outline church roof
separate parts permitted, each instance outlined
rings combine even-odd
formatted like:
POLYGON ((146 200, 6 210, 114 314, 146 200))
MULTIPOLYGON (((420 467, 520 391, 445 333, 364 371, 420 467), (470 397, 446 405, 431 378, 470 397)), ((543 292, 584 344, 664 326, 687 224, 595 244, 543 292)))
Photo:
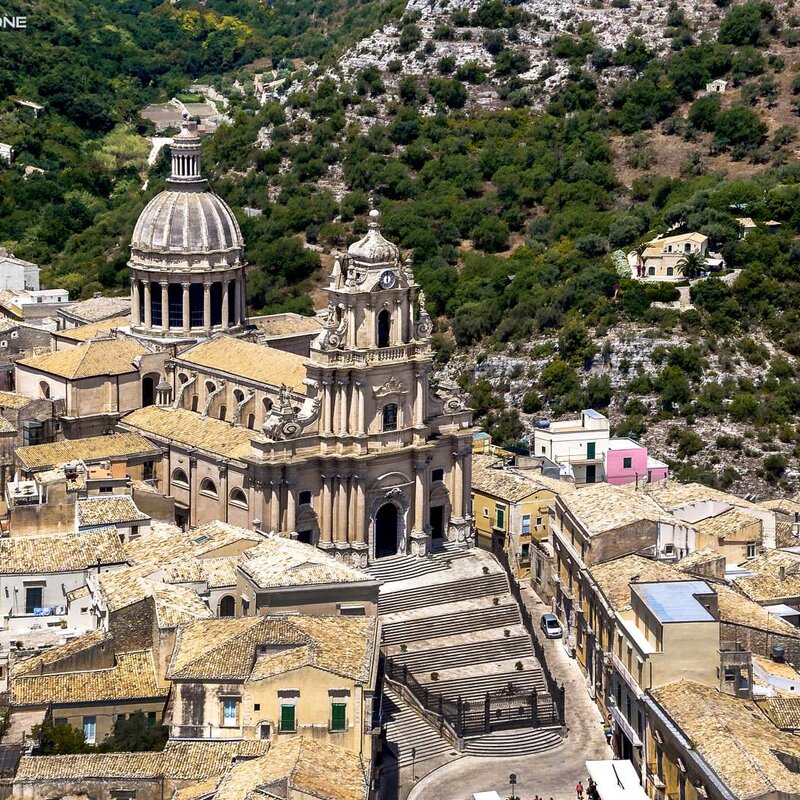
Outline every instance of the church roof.
POLYGON ((377 220, 380 213, 374 209, 370 213, 370 222, 367 234, 348 248, 348 254, 353 261, 367 265, 378 264, 394 264, 400 257, 399 247, 388 241, 380 232, 380 228, 377 220))
POLYGON ((35 370, 71 380, 100 376, 124 374, 137 371, 133 359, 150 352, 145 346, 131 339, 106 338, 93 340, 72 349, 55 352, 23 359, 17 363, 35 370))

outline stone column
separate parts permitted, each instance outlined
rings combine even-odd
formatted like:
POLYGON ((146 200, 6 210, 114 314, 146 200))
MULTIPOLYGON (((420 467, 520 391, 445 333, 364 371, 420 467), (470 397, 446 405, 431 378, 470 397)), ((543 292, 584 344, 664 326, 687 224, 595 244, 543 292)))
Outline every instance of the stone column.
POLYGON ((151 284, 149 280, 143 282, 144 300, 144 311, 145 315, 144 324, 146 328, 152 328, 152 309, 151 288, 151 284))
POLYGON ((140 282, 138 278, 131 278, 131 287, 132 303, 131 301, 132 323, 135 327, 141 325, 140 295, 140 282))
POLYGON ((160 281, 161 293, 161 298, 162 330, 165 332, 169 330, 169 285, 168 281, 160 281))
POLYGON ((457 517, 462 518, 465 516, 463 512, 463 492, 464 488, 463 481, 463 454, 459 452, 455 453, 454 466, 453 473, 454 471, 453 484, 454 489, 453 502, 453 509, 457 517))
POLYGON ((413 526, 409 537, 412 555, 419 557, 425 556, 429 550, 428 529, 425 518, 427 483, 427 459, 421 458, 415 460, 413 464, 415 475, 414 504, 414 511, 413 526))
POLYGON ((345 378, 341 378, 337 380, 338 390, 337 402, 338 410, 338 433, 345 436, 348 432, 348 415, 347 417, 348 407, 347 388, 349 381, 345 378))
POLYGON ((424 426, 426 386, 426 373, 423 369, 415 373, 416 381, 416 390, 414 402, 414 426, 420 428, 424 426))
POLYGON ((237 278, 234 282, 235 315, 235 324, 238 325, 242 324, 242 311, 243 307, 242 300, 242 282, 241 278, 237 278))
POLYGON ((355 524, 354 536, 356 544, 366 547, 366 531, 365 508, 366 503, 365 482, 365 476, 361 474, 354 476, 356 493, 355 500, 355 524))
POLYGON ((331 435, 333 427, 333 380, 330 378, 323 378, 321 382, 323 387, 322 410, 322 433, 331 435))
POLYGON ((347 476, 339 475, 337 477, 336 502, 336 517, 334 534, 336 543, 346 544, 348 540, 347 521, 347 476))
POLYGON ((292 533, 296 531, 296 500, 295 489, 296 481, 287 479, 285 484, 286 486, 286 528, 287 532, 292 533))
POLYGON ((322 474, 322 492, 320 538, 319 545, 324 548, 332 546, 333 500, 333 487, 334 477, 329 474, 322 474))
POLYGON ((365 406, 366 384, 365 380, 357 380, 355 384, 357 396, 358 411, 357 415, 356 432, 357 435, 366 435, 365 422, 365 406))
POLYGON ((182 331, 189 333, 191 325, 190 302, 190 282, 182 282, 182 331))
POLYGON ((394 306, 392 317, 391 344, 395 345, 399 345, 403 343, 403 330, 402 307, 401 305, 403 300, 397 299, 394 302, 394 306))
POLYGON ((203 327, 206 332, 211 331, 211 283, 205 280, 203 286, 204 291, 203 300, 204 305, 203 308, 203 327))
POLYGON ((229 325, 229 316, 228 312, 229 306, 229 286, 230 282, 229 279, 224 279, 222 283, 222 306, 221 313, 222 327, 226 329, 229 325))
POLYGON ((471 500, 472 490, 472 463, 471 454, 467 452, 462 456, 462 492, 463 504, 462 515, 466 518, 472 518, 471 500))
POLYGON ((269 484, 271 488, 270 501, 270 530, 276 532, 280 531, 280 494, 281 484, 280 480, 270 480, 269 484))

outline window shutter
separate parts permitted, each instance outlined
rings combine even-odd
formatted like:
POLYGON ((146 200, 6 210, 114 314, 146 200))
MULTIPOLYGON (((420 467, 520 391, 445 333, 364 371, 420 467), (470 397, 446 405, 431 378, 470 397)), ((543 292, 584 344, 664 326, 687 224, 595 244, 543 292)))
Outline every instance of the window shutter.
POLYGON ((332 722, 331 726, 332 730, 338 731, 345 730, 346 726, 346 704, 342 703, 332 703, 331 716, 332 722))
POLYGON ((281 731, 293 731, 295 728, 295 705, 281 705, 281 731))

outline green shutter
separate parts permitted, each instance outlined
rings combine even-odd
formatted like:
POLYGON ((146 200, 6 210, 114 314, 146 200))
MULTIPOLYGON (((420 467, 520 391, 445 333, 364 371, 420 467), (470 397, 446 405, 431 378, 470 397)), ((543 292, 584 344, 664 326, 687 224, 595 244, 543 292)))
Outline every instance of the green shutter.
POLYGON ((281 705, 281 714, 280 725, 281 731, 295 731, 295 705, 281 705))
POLYGON ((336 731, 342 731, 346 729, 346 704, 342 703, 332 703, 331 710, 331 730, 336 731))

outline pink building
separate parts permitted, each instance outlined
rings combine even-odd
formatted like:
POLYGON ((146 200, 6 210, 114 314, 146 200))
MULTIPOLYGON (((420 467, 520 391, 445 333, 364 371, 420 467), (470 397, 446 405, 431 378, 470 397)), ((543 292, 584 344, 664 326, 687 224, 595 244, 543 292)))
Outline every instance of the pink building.
POLYGON ((605 462, 605 474, 607 482, 616 485, 632 483, 638 480, 641 483, 650 483, 667 479, 669 470, 667 464, 649 456, 647 448, 628 438, 613 438, 608 441, 605 462))

